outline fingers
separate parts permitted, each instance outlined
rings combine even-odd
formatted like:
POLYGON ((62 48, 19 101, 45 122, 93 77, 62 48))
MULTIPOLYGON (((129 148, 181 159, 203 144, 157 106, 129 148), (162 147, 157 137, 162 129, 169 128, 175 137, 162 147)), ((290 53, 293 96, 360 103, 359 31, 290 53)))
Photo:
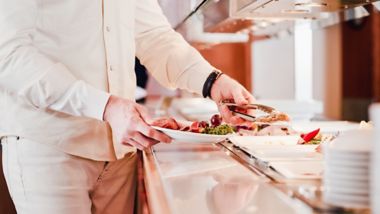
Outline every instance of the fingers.
POLYGON ((246 89, 242 87, 232 92, 233 98, 235 102, 236 103, 240 105, 248 104, 249 103, 253 103, 255 102, 255 98, 253 97, 251 93, 249 93, 246 89))
POLYGON ((247 99, 249 103, 255 103, 256 101, 252 94, 246 90, 243 91, 244 97, 246 97, 246 99, 247 99))
POLYGON ((223 105, 221 105, 220 107, 219 105, 219 110, 222 116, 224 121, 233 124, 239 124, 243 122, 244 122, 244 120, 238 116, 234 116, 234 114, 229 110, 227 106, 223 105))
POLYGON ((136 133, 132 135, 131 138, 127 139, 122 142, 122 144, 135 147, 140 150, 145 150, 143 149, 149 148, 154 145, 160 142, 155 140, 154 140, 143 135, 141 133, 135 132, 136 133))
MULTIPOLYGON (((239 90, 233 94, 235 102, 240 105, 244 105, 250 103, 255 103, 255 99, 254 98, 247 90, 243 88, 242 90, 239 90)), ((253 115, 255 114, 255 111, 253 110, 249 110, 245 112, 248 114, 253 115)))
POLYGON ((130 140, 124 141, 121 143, 128 146, 132 146, 135 147, 140 150, 144 150, 144 147, 132 139, 128 139, 130 140))
POLYGON ((160 142, 159 141, 154 140, 145 136, 140 133, 136 133, 133 137, 132 139, 136 142, 143 146, 144 148, 148 148, 160 142))
POLYGON ((233 98, 236 104, 241 105, 243 105, 248 104, 248 100, 246 98, 243 93, 243 90, 239 89, 240 90, 235 90, 233 93, 233 98))
POLYGON ((231 117, 229 122, 232 124, 235 124, 236 125, 244 123, 246 121, 244 119, 238 116, 235 116, 231 117))
MULTIPOLYGON (((239 105, 244 105, 250 103, 254 103, 255 101, 254 97, 245 89, 242 87, 238 87, 236 90, 232 91, 231 95, 232 95, 234 102, 239 105)), ((223 106, 219 106, 219 110, 222 115, 223 118, 226 122, 234 124, 239 124, 245 122, 245 120, 239 116, 235 116, 228 108, 228 107, 221 105, 223 106)), ((245 110, 245 109, 241 111, 243 112, 252 115, 254 115, 254 110, 245 110)), ((235 110, 239 111, 241 110, 237 109, 235 110)))
POLYGON ((140 139, 142 143, 145 143, 150 145, 153 145, 159 142, 169 143, 171 142, 171 138, 161 132, 158 131, 154 129, 148 125, 152 120, 149 114, 147 109, 143 106, 136 104, 136 108, 140 115, 143 122, 138 125, 137 130, 141 132, 142 134, 137 135, 138 139, 134 138, 138 143, 140 139))
POLYGON ((228 122, 230 121, 230 117, 231 119, 233 116, 232 112, 229 110, 227 106, 223 105, 219 105, 218 107, 222 117, 224 121, 228 122))
MULTIPOLYGON (((250 93, 246 90, 243 91, 244 95, 250 104, 251 103, 255 103, 256 101, 254 97, 253 97, 251 93, 250 93)), ((251 109, 249 109, 246 113, 250 115, 255 115, 255 110, 251 109)))
POLYGON ((171 142, 171 138, 163 133, 154 129, 144 122, 141 122, 137 127, 137 131, 141 132, 141 133, 147 137, 151 138, 160 142, 169 143, 171 142))

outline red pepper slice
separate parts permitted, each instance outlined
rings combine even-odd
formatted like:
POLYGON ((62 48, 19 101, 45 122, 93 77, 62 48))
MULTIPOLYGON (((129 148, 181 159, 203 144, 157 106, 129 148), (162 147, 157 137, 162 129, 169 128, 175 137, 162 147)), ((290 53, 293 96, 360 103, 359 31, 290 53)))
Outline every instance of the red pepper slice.
POLYGON ((312 140, 312 138, 313 140, 315 136, 317 136, 320 131, 320 128, 319 128, 315 130, 303 135, 303 137, 301 134, 302 139, 306 142, 308 142, 312 140))

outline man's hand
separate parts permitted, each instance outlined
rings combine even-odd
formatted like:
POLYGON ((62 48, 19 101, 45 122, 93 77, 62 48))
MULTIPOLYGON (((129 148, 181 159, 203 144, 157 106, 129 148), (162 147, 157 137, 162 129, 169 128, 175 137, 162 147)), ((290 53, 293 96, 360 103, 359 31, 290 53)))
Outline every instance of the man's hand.
POLYGON ((148 125, 149 115, 144 107, 129 100, 124 99, 113 96, 111 96, 106 106, 104 114, 104 120, 110 124, 114 138, 121 144, 130 145, 142 150, 160 142, 171 143, 171 138, 164 134, 154 129, 148 125))
POLYGON ((232 112, 225 106, 220 105, 220 101, 227 99, 233 99, 235 103, 240 105, 244 104, 253 103, 255 100, 253 96, 240 84, 236 81, 224 74, 215 81, 211 89, 211 97, 217 104, 224 120, 228 122, 236 124, 244 122, 244 120, 237 116, 233 116, 232 112))

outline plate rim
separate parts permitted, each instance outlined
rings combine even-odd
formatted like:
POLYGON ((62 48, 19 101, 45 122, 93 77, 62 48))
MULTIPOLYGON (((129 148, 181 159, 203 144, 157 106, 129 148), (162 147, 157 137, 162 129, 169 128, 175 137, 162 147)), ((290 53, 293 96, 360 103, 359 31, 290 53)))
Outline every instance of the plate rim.
POLYGON ((234 134, 220 135, 207 134, 191 132, 178 130, 165 128, 160 127, 156 126, 150 126, 153 128, 157 130, 165 132, 165 131, 170 132, 181 134, 181 133, 183 134, 195 136, 202 136, 207 137, 218 138, 225 137, 226 139, 231 136, 234 136, 234 134))

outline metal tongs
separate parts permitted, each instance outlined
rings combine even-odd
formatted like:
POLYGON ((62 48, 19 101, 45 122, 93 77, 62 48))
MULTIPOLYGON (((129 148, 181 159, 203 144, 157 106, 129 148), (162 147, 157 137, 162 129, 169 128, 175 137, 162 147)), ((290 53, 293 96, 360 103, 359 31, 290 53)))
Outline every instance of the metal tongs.
POLYGON ((274 114, 279 112, 279 111, 272 107, 265 105, 254 103, 241 105, 237 104, 230 100, 223 100, 221 103, 221 105, 226 105, 229 109, 230 111, 244 119, 250 121, 255 122, 259 119, 258 118, 252 115, 248 114, 238 111, 238 109, 245 110, 259 110, 268 114, 274 114))

